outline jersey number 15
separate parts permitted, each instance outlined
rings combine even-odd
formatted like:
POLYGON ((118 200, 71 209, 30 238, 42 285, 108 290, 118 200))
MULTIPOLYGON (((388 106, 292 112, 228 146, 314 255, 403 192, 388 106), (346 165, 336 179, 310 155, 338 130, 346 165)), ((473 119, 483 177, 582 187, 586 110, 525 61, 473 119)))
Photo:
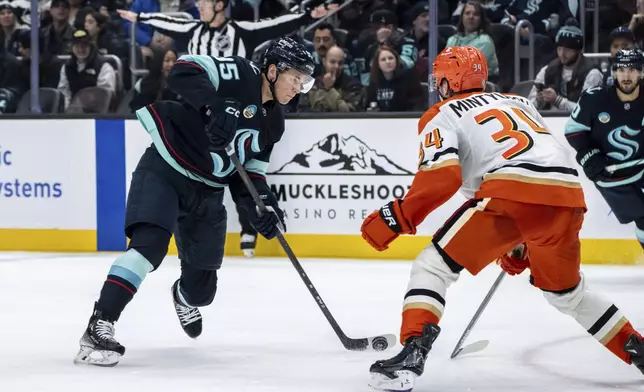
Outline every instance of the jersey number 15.
POLYGON ((219 57, 215 57, 218 62, 219 62, 218 66, 220 75, 222 79, 227 80, 238 80, 240 79, 239 75, 239 71, 236 63, 234 58, 219 57))
POLYGON ((520 130, 517 122, 515 116, 530 127, 532 131, 541 134, 549 134, 549 131, 543 126, 521 109, 513 107, 511 113, 498 109, 490 109, 474 117, 478 124, 483 125, 495 119, 500 122, 502 129, 496 132, 491 135, 494 141, 498 143, 504 142, 510 139, 514 139, 516 143, 502 154, 503 158, 510 160, 530 150, 534 144, 533 138, 524 130, 520 130))

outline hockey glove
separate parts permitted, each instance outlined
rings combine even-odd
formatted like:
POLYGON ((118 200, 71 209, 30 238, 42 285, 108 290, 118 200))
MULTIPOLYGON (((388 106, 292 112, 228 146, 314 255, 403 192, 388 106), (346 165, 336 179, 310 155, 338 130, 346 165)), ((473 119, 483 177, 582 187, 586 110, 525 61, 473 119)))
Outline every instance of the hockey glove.
POLYGON ((520 244, 511 251, 504 255, 499 259, 498 263, 505 272, 512 276, 521 274, 525 269, 530 267, 530 261, 529 261, 527 248, 525 244, 520 244))
POLYGON ((402 199, 396 199, 382 207, 380 210, 372 212, 364 221, 361 227, 362 236, 368 244, 378 251, 382 251, 388 249, 388 245, 401 234, 415 234, 416 229, 412 227, 402 213, 401 207, 402 199))
POLYGON ((206 116, 207 118, 206 133, 210 141, 210 150, 222 150, 232 142, 237 131, 238 121, 240 113, 239 109, 240 103, 232 98, 227 98, 219 100, 213 104, 206 107, 206 116))
POLYGON ((596 149, 580 151, 577 154, 577 160, 582 167, 588 179, 594 182, 605 180, 609 178, 611 174, 606 171, 607 162, 605 157, 600 150, 595 148, 596 149))
POLYGON ((260 193, 260 197, 269 211, 262 213, 252 199, 246 204, 250 223, 261 235, 270 240, 276 236, 280 231, 285 232, 286 228, 283 211, 279 208, 277 199, 273 193, 269 190, 265 192, 260 193))

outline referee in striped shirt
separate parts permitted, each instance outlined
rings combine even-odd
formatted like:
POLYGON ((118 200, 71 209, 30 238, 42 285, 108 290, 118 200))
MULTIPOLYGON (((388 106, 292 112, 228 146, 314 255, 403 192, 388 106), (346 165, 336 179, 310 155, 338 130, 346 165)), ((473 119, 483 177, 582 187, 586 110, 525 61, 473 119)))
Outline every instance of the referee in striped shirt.
POLYGON ((188 46, 188 53, 194 55, 207 55, 217 57, 222 57, 234 55, 250 59, 254 50, 263 43, 292 33, 301 27, 309 24, 313 21, 326 15, 327 10, 324 6, 315 8, 308 12, 289 14, 272 19, 255 22, 235 21, 225 18, 225 10, 230 0, 200 0, 199 4, 200 20, 190 20, 172 17, 159 13, 141 13, 137 14, 128 10, 116 10, 121 17, 132 22, 142 23, 152 26, 155 30, 176 40, 185 40, 186 36, 191 36, 188 46))

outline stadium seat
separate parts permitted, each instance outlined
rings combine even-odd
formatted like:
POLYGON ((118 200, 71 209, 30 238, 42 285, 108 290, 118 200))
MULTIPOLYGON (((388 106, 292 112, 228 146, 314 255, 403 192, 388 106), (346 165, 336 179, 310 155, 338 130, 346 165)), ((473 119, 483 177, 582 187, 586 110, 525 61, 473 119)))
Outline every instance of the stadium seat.
POLYGON ((104 114, 109 113, 110 104, 112 97, 112 93, 107 89, 100 87, 88 87, 79 91, 74 95, 66 113, 81 113, 104 114))
POLYGON ((516 84, 511 88, 509 92, 513 94, 515 94, 527 98, 531 90, 534 85, 534 80, 525 80, 527 81, 522 81, 516 84))
MULTIPOLYGON (((64 112, 64 96, 59 90, 51 88, 39 88, 39 100, 42 113, 60 113, 64 112)), ((31 113, 31 89, 23 94, 20 101, 16 112, 20 114, 26 114, 31 113)))
POLYGON ((446 40, 453 35, 457 33, 457 29, 456 27, 452 25, 443 24, 437 26, 438 33, 440 36, 446 40))

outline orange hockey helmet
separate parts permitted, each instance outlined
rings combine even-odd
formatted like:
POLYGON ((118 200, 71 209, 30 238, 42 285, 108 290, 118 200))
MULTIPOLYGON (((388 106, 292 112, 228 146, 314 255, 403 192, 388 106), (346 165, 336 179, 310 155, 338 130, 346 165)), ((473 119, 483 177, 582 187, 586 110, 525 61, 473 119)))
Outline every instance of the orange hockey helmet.
POLYGON ((430 77, 429 85, 434 90, 438 90, 444 100, 453 94, 473 90, 481 90, 485 89, 488 77, 488 67, 485 57, 479 49, 471 46, 458 46, 454 47, 447 47, 438 55, 433 63, 433 73, 430 77), (446 81, 447 83, 446 89, 441 88, 446 81))

